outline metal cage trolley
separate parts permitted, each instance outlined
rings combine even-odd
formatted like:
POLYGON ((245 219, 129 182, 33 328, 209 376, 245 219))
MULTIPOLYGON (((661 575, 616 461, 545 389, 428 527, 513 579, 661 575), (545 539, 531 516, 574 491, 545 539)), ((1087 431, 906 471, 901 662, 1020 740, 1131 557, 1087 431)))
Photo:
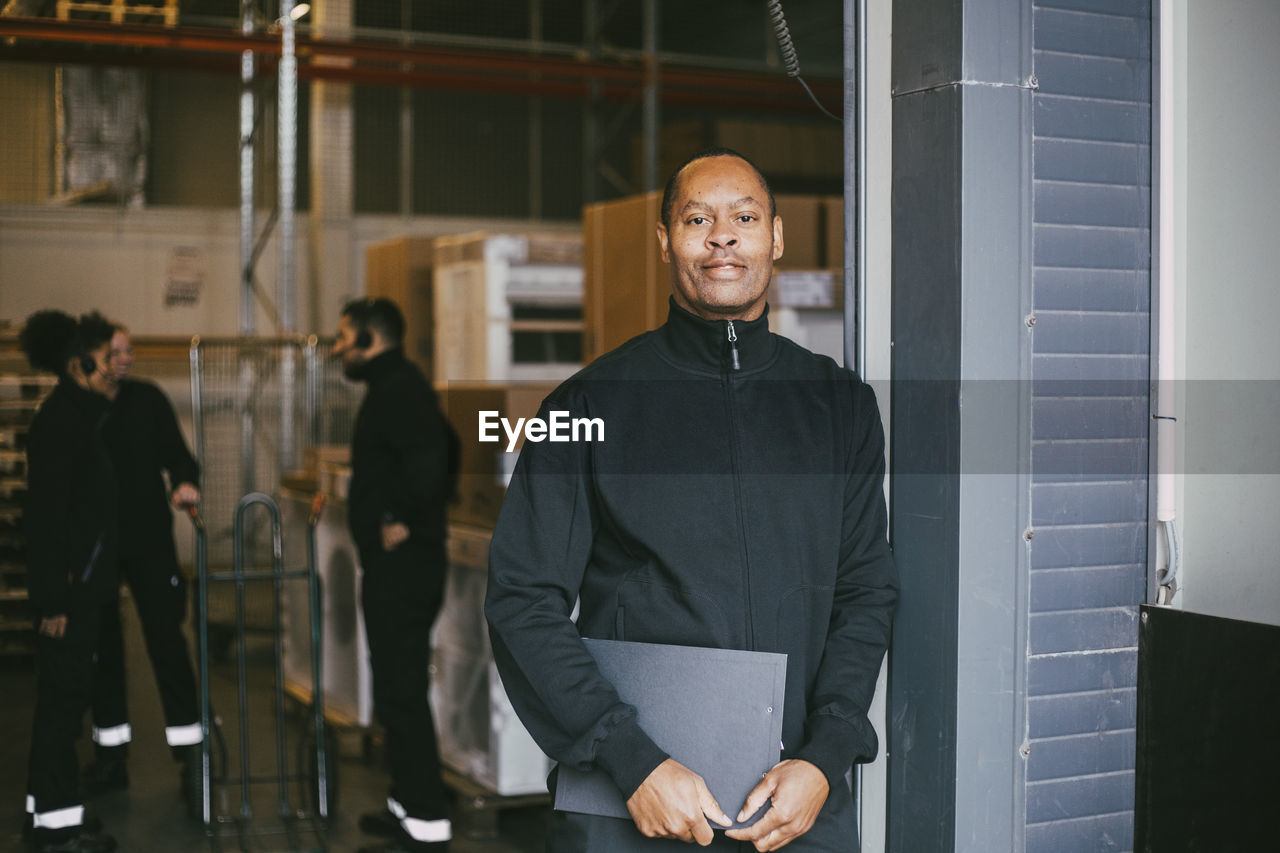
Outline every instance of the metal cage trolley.
MULTIPOLYGON (((306 448, 327 444, 349 445, 361 388, 344 378, 339 361, 324 357, 330 342, 314 336, 255 339, 192 337, 189 358, 194 449, 201 466, 201 514, 206 527, 206 560, 216 572, 231 566, 235 509, 242 496, 255 492, 274 493, 288 473, 301 467, 306 448)), ((235 604, 230 586, 215 585, 208 600, 210 650, 216 663, 229 660, 235 621, 235 604)), ((246 627, 262 637, 270 636, 273 622, 270 597, 254 587, 245 600, 246 627)), ((268 540, 266 517, 255 512, 246 522, 241 542, 265 548, 268 540)))
POLYGON ((327 850, 326 823, 337 802, 337 777, 331 737, 326 735, 322 679, 321 594, 317 569, 315 532, 324 503, 324 494, 316 494, 308 521, 307 566, 291 570, 284 568, 281 513, 274 498, 255 491, 241 498, 234 513, 232 570, 210 572, 207 566, 205 525, 197 510, 190 513, 195 528, 198 613, 198 648, 203 739, 200 782, 188 807, 203 823, 212 842, 235 836, 241 850, 249 850, 248 837, 285 834, 290 850, 327 850), (267 751, 250 749, 251 736, 261 737, 270 724, 252 725, 247 684, 250 678, 246 620, 246 587, 251 583, 269 584, 272 589, 274 681, 273 719, 275 736, 273 767, 253 767, 253 758, 261 764, 267 751), (210 676, 209 611, 210 589, 219 585, 231 585, 235 600, 236 744, 237 772, 232 773, 221 723, 214 714, 210 676), (284 690, 283 655, 283 595, 285 582, 305 580, 308 586, 310 608, 311 660, 314 692, 301 726, 290 726, 284 690), (268 512, 271 524, 271 568, 246 568, 244 548, 246 517, 254 508, 268 512), (275 821, 255 820, 254 791, 274 788, 275 821), (288 760, 288 740, 297 741, 296 765, 291 769, 288 760), (239 807, 229 814, 230 793, 239 789, 239 807), (303 845, 304 837, 316 843, 303 845))

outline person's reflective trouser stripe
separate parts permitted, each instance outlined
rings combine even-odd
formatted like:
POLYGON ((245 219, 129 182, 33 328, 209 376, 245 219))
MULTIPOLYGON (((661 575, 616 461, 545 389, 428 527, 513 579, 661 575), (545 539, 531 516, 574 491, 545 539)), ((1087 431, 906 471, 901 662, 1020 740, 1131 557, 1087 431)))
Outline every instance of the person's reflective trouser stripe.
POLYGON ((93 727, 92 740, 100 746, 107 747, 121 746, 130 742, 132 737, 131 726, 127 723, 103 728, 93 727))

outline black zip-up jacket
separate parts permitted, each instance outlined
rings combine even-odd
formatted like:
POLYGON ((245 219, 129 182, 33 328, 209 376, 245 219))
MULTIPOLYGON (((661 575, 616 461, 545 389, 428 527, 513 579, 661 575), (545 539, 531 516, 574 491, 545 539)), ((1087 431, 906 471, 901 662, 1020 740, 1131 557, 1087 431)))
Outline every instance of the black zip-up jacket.
MULTIPOLYGON (((493 536, 486 607, 495 661, 514 707, 536 741, 554 759, 582 769, 600 765, 628 798, 666 756, 638 726, 634 708, 621 702, 578 638, 587 637, 780 652, 788 655, 782 755, 817 764, 836 791, 850 765, 874 758, 878 742, 866 715, 890 632, 898 579, 886 538, 883 434, 873 391, 851 373, 767 330, 767 315, 753 322, 703 321, 672 303, 667 323, 600 358, 555 390, 542 405, 541 418, 556 410, 604 421, 605 441, 525 442, 493 536), (576 627, 569 615, 580 597, 576 627)), ((742 804, 720 804, 732 813, 742 804)))
POLYGON ((418 368, 397 348, 381 353, 364 365, 361 378, 368 382, 368 389, 357 414, 352 443, 352 476, 348 493, 349 526, 358 549, 363 553, 381 552, 381 524, 393 522, 405 523, 410 531, 410 539, 419 543, 442 543, 446 537, 446 506, 455 486, 450 457, 456 455, 458 441, 440 407, 436 393, 418 368))
POLYGON ((106 397, 81 388, 68 378, 63 378, 40 406, 31 423, 27 439, 27 490, 24 513, 29 592, 37 617, 42 618, 71 613, 74 608, 91 607, 115 594, 118 578, 115 555, 117 542, 117 492, 113 467, 102 440, 101 427, 109 406, 106 397))
POLYGON ((163 472, 167 471, 173 488, 183 483, 199 486, 199 466, 185 443, 172 405, 166 395, 152 382, 129 379, 120 380, 118 391, 103 426, 103 437, 115 467, 120 507, 121 549, 146 560, 156 562, 162 572, 171 573, 176 566, 172 510, 163 472))

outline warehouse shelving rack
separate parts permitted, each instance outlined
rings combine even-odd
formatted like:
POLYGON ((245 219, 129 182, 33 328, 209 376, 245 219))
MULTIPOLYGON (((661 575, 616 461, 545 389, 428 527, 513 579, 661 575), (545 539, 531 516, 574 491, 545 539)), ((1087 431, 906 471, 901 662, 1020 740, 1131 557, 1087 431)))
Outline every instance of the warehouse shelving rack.
POLYGON ((34 374, 19 353, 14 329, 2 328, 0 332, 0 656, 28 656, 34 653, 35 636, 29 601, 22 516, 26 484, 26 435, 31 419, 43 399, 57 382, 53 377, 34 374))

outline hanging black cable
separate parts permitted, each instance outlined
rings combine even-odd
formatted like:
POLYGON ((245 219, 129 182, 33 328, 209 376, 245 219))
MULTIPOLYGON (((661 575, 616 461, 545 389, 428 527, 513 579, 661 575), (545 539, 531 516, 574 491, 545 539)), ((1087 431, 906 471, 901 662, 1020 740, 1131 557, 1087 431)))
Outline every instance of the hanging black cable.
POLYGON ((766 0, 766 11, 778 42, 781 60, 788 75, 796 79, 820 111, 835 121, 840 122, 840 118, 833 114, 822 105, 800 75, 798 56, 785 17, 780 0, 766 0))

